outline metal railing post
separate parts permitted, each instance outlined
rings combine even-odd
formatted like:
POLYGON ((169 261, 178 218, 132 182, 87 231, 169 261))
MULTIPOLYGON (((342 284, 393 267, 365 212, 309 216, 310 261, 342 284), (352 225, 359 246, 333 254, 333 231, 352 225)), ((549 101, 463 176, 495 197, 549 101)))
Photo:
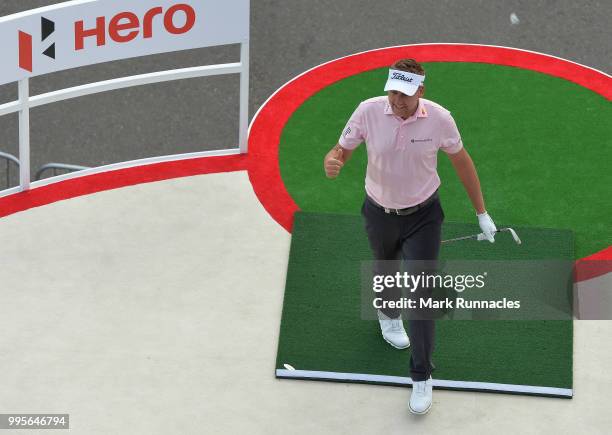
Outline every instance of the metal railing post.
POLYGON ((239 135, 239 147, 241 153, 246 153, 248 146, 248 112, 249 90, 249 41, 241 43, 241 59, 240 88, 239 135))
POLYGON ((0 159, 4 159, 6 162, 6 185, 8 189, 10 186, 10 166, 11 162, 15 164, 17 166, 18 172, 19 170, 20 163, 18 159, 18 158, 11 154, 0 151, 0 159))
POLYGON ((20 191, 30 190, 30 136, 29 113, 29 79, 26 78, 18 81, 18 94, 20 107, 19 114, 19 155, 18 155, 20 163, 19 167, 20 191))

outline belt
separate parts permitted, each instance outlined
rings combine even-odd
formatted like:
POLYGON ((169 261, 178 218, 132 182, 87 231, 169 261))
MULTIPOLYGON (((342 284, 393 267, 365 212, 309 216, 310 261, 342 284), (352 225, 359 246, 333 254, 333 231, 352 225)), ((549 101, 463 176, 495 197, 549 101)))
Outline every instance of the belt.
POLYGON ((384 207, 380 205, 368 196, 367 197, 371 204, 389 214, 395 214, 400 216, 404 216, 412 214, 425 207, 433 202, 438 199, 438 191, 436 190, 431 196, 421 203, 411 207, 400 209, 396 209, 384 207))

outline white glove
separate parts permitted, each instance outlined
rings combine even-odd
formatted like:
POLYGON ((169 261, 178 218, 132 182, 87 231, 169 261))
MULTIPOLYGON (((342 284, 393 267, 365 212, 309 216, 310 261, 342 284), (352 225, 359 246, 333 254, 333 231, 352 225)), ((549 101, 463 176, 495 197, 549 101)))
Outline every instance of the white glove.
MULTIPOLYGON (((492 243, 494 242, 494 236, 497 229, 493 221, 487 212, 481 214, 477 214, 478 219, 480 227, 484 235, 484 238, 492 243)), ((481 240, 480 236, 478 239, 481 240)))

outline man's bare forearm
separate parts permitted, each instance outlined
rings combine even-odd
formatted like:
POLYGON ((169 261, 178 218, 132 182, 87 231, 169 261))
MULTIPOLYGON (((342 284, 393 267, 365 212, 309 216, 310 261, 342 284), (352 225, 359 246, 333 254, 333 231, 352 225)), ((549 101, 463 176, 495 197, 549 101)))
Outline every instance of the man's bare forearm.
POLYGON ((456 156, 450 156, 453 165, 472 203, 474 208, 479 215, 486 211, 480 183, 475 166, 467 151, 463 150, 456 156))

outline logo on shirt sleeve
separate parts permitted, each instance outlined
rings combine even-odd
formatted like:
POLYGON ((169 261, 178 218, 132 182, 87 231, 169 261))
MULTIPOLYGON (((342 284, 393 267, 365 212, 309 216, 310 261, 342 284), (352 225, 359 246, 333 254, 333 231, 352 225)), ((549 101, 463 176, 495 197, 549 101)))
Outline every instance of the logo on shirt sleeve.
POLYGON ((344 132, 343 135, 345 137, 352 131, 350 127, 347 127, 344 132))

